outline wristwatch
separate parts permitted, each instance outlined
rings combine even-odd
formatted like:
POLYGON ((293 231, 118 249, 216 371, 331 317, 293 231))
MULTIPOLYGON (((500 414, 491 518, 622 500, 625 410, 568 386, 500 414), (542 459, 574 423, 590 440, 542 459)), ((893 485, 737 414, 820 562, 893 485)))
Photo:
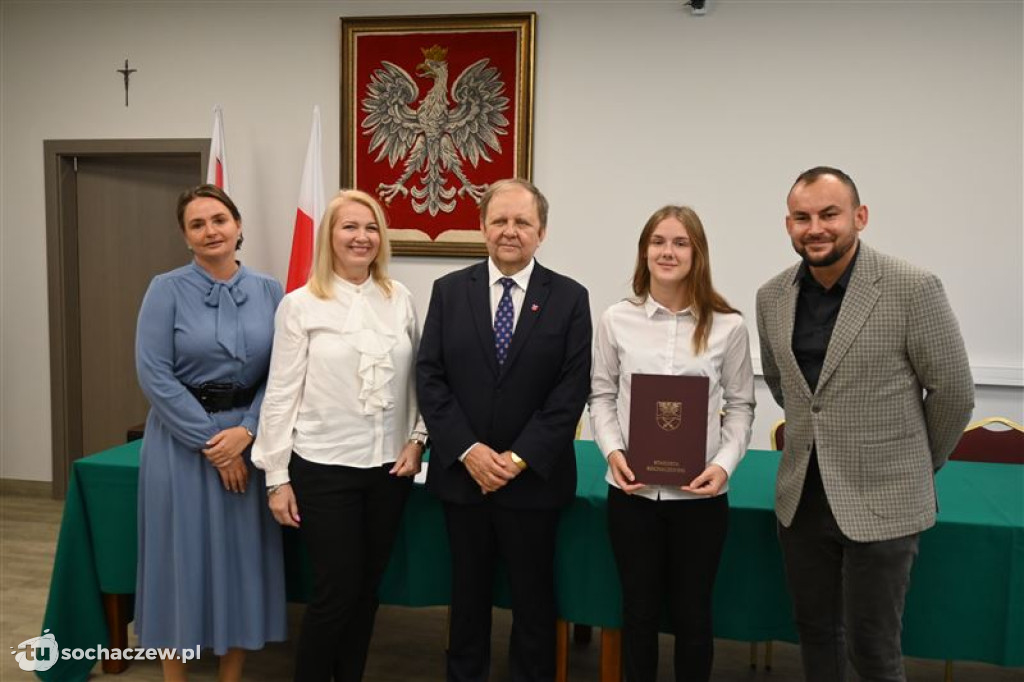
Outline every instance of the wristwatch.
POLYGON ((408 442, 418 444, 422 449, 426 450, 426 441, 421 434, 415 433, 409 438, 408 442))
POLYGON ((510 452, 510 457, 513 463, 521 470, 527 470, 528 466, 527 462, 520 457, 514 452, 510 452))

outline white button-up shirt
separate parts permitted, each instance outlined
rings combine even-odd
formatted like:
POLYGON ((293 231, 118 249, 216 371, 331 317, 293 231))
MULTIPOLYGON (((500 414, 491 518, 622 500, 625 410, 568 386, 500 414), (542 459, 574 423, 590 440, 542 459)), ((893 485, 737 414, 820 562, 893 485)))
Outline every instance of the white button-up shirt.
MULTIPOLYGON (((753 375, 747 330, 740 314, 715 313, 706 349, 699 355, 694 354, 692 341, 696 320, 690 308, 674 314, 648 296, 643 302, 619 301, 604 312, 597 329, 589 406, 596 442, 606 459, 614 450, 623 450, 628 463, 628 451, 631 383, 633 374, 696 375, 709 377, 707 444, 706 463, 719 465, 731 476, 746 451, 749 442, 755 404, 753 375)), ((700 499, 704 497, 672 486, 647 486, 634 493, 653 499, 700 499)), ((615 485, 610 470, 606 475, 608 484, 615 485)))
POLYGON ((518 324, 526 292, 536 262, 533 258, 523 269, 513 275, 507 276, 501 273, 493 260, 488 258, 488 267, 490 290, 490 306, 492 327, 504 289, 499 280, 508 277, 514 281, 516 286, 512 287, 510 293, 514 310, 513 332, 518 324))
POLYGON ((412 433, 427 434, 416 404, 414 365, 419 339, 416 315, 409 289, 394 280, 390 297, 371 279, 357 286, 334 275, 332 298, 320 300, 304 286, 286 295, 275 316, 275 336, 266 391, 261 410, 259 430, 252 452, 253 464, 267 472, 267 486, 288 482, 288 464, 292 452, 313 463, 369 468, 396 461, 412 433))

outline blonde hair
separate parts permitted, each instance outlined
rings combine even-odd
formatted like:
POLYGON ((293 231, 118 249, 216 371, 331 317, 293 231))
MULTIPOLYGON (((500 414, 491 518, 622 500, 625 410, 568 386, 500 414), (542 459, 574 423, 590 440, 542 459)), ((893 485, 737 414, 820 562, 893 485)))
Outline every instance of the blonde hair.
POLYGON ((387 267, 390 257, 390 244, 386 217, 382 208, 376 199, 367 193, 357 189, 343 189, 329 202, 319 226, 314 245, 313 263, 308 283, 309 291, 318 298, 327 299, 333 295, 334 255, 332 244, 333 229, 338 224, 338 212, 341 206, 347 202, 354 202, 365 206, 372 212, 379 229, 380 243, 378 251, 369 268, 370 276, 381 288, 388 297, 392 291, 392 284, 387 272, 387 267))
POLYGON ((709 250, 706 234, 699 216, 690 207, 669 205, 658 209, 647 221, 638 240, 638 250, 632 285, 634 293, 641 302, 650 295, 651 274, 647 262, 647 253, 654 230, 665 219, 674 218, 684 226, 692 247, 692 260, 690 273, 687 277, 687 286, 690 298, 689 302, 697 322, 692 338, 692 347, 695 354, 699 354, 706 350, 713 320, 713 313, 738 313, 715 289, 712 283, 709 250))

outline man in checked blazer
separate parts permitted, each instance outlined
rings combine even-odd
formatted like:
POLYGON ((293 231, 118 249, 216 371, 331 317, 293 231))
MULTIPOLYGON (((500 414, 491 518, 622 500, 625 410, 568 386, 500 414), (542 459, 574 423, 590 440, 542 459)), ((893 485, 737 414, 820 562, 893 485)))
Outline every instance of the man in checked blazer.
POLYGON ((554 562, 556 533, 561 509, 574 499, 576 484, 574 432, 589 392, 592 329, 587 291, 581 285, 538 264, 533 255, 546 233, 547 201, 533 185, 520 179, 495 182, 480 200, 481 225, 490 258, 435 281, 419 349, 417 375, 418 403, 432 440, 426 486, 443 501, 452 561, 452 584, 447 679, 454 682, 487 680, 490 664, 492 587, 498 558, 506 564, 511 591, 513 619, 509 655, 513 682, 552 681, 555 673, 555 625, 554 562))
POLYGON ((805 678, 813 682, 843 682, 848 658, 862 681, 905 680, 900 645, 902 612, 920 532, 935 524, 936 507, 933 474, 944 464, 970 418, 973 406, 973 384, 959 327, 936 276, 876 251, 858 240, 869 219, 851 177, 836 168, 820 167, 801 173, 789 192, 786 228, 801 260, 762 286, 757 295, 757 318, 765 382, 785 412, 785 444, 776 485, 778 528, 799 635, 805 678))

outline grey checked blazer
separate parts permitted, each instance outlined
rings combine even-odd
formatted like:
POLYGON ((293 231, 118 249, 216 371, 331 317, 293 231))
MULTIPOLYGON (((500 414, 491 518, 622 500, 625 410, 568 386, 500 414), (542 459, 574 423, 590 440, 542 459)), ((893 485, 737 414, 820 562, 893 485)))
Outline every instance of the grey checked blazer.
POLYGON ((817 389, 812 395, 791 349, 799 284, 795 279, 799 266, 792 266, 762 286, 757 294, 757 318, 764 378, 775 399, 785 409, 785 446, 776 483, 776 513, 782 525, 790 526, 799 502, 812 446, 816 442, 823 485, 841 532, 855 541, 879 541, 917 533, 934 525, 936 509, 933 474, 943 465, 959 439, 973 409, 974 391, 967 355, 956 320, 937 276, 878 252, 862 243, 826 354, 817 389))

